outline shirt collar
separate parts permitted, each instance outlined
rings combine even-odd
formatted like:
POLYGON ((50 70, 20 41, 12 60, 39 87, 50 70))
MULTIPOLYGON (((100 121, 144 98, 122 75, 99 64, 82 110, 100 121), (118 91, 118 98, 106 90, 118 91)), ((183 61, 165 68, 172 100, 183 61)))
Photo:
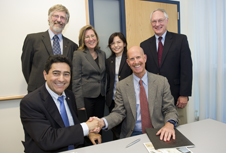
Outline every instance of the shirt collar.
MULTIPOLYGON (((144 75, 141 79, 142 80, 144 85, 147 85, 148 83, 147 75, 147 71, 145 69, 145 74, 144 75)), ((139 77, 137 77, 133 72, 133 77, 136 82, 139 83, 140 79, 139 77)))
MULTIPOLYGON (((161 36, 163 41, 165 40, 165 38, 167 31, 165 31, 165 33, 161 36)), ((159 39, 157 38, 161 37, 155 34, 156 41, 157 40, 159 39)))
MULTIPOLYGON (((53 38, 55 35, 49 28, 48 30, 50 37, 50 39, 53 40, 53 38)), ((62 38, 62 33, 61 33, 57 35, 59 39, 59 41, 62 41, 63 37, 62 38)))
MULTIPOLYGON (((61 97, 49 88, 47 83, 46 81, 45 86, 46 88, 49 93, 54 100, 57 100, 59 98, 57 97, 61 97)), ((64 91, 63 94, 60 96, 63 96, 65 99, 66 96, 64 91)))

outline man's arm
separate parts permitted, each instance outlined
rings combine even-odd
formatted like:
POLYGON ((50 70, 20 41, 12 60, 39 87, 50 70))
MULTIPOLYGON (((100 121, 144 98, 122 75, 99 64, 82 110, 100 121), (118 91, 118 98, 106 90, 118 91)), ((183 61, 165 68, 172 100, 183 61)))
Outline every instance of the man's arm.
POLYGON ((160 135, 160 139, 165 141, 169 141, 171 138, 175 139, 175 135, 174 124, 168 121, 175 121, 175 123, 178 123, 178 114, 174 104, 174 100, 172 94, 171 96, 170 88, 169 84, 166 78, 164 77, 163 93, 163 97, 162 112, 164 114, 165 118, 165 124, 156 134, 156 135, 160 135))
POLYGON ((177 104, 176 105, 180 108, 184 108, 187 104, 188 100, 188 96, 191 96, 192 86, 192 64, 191 53, 188 42, 187 38, 184 34, 183 37, 181 44, 180 59, 180 92, 180 96, 177 100, 177 104))
POLYGON ((31 70, 32 62, 34 54, 33 53, 33 42, 29 35, 25 38, 24 44, 22 50, 21 60, 22 66, 22 71, 24 76, 27 83, 29 82, 29 78, 31 70))

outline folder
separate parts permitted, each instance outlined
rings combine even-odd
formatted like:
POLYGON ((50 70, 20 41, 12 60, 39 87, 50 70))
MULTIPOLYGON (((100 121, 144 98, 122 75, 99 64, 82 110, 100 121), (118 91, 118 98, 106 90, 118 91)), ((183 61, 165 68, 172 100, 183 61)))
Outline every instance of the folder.
POLYGON ((156 150, 161 149, 170 148, 187 147, 194 147, 195 145, 187 138, 180 132, 176 129, 175 130, 176 139, 174 141, 171 137, 170 141, 166 141, 160 140, 160 135, 156 135, 156 133, 160 130, 158 129, 150 128, 146 128, 146 133, 148 136, 153 145, 156 150))

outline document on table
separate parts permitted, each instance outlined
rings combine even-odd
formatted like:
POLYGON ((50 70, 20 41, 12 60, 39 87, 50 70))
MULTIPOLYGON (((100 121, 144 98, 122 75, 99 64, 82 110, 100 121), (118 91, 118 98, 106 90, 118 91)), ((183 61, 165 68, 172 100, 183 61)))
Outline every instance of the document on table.
POLYGON ((148 142, 144 143, 144 145, 148 151, 150 153, 194 153, 191 151, 186 147, 175 148, 161 149, 155 150, 155 149, 152 143, 151 142, 148 142))

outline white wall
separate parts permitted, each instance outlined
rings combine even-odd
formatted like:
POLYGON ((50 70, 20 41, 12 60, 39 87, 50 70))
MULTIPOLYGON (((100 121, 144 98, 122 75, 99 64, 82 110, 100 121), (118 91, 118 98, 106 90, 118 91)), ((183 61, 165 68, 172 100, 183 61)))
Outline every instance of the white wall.
MULTIPOLYGON (((27 87, 26 83, 22 74, 20 56, 21 58, 22 48, 23 42, 27 34, 45 31, 49 28, 48 23, 48 9, 52 6, 56 4, 61 4, 67 7, 70 13, 70 20, 62 34, 67 37, 77 43, 78 43, 78 36, 80 28, 86 25, 85 0, 40 0, 36 1, 26 0, 0 0, 0 17, 2 20, 1 24, 0 51, 0 68, 1 72, 0 87, 0 96, 17 95, 22 95, 27 93, 26 89, 27 87)), ((0 101, 0 151, 2 153, 21 153, 25 151, 20 140, 24 140, 24 134, 21 123, 20 118, 19 106, 20 100, 10 100, 6 101, 0 101)))

